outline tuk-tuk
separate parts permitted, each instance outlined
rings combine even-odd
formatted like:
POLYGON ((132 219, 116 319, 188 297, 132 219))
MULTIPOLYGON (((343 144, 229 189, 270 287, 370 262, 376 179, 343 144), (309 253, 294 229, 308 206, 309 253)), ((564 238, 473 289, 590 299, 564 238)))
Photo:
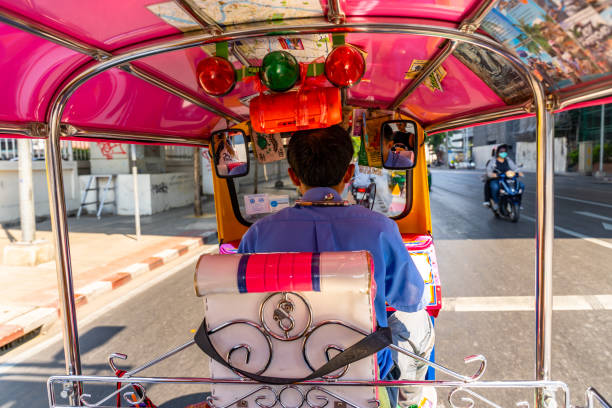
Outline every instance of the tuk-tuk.
MULTIPOLYGON (((517 388, 533 390, 536 407, 571 406, 567 385, 551 379, 553 200, 553 113, 612 101, 612 28, 609 4, 603 1, 580 2, 463 0, 459 1, 426 0, 377 2, 345 0, 224 1, 208 2, 202 0, 82 2, 1 1, 0 20, 4 97, 0 103, 0 132, 7 137, 42 139, 46 142, 46 167, 63 326, 66 373, 48 379, 49 407, 101 406, 123 396, 128 406, 147 406, 146 385, 156 383, 213 384, 209 407, 326 407, 380 406, 379 387, 423 386, 449 390, 450 406, 479 403, 499 406, 476 392, 486 388, 517 388), (309 360, 306 344, 323 325, 337 324, 348 330, 345 347, 323 342, 329 364, 351 344, 374 334, 366 271, 359 283, 350 279, 328 286, 351 288, 367 312, 354 316, 361 324, 319 318, 331 293, 293 289, 290 282, 276 290, 245 294, 220 278, 240 267, 235 254, 240 239, 256 220, 295 204, 300 197, 281 179, 263 183, 257 167, 266 162, 285 166, 284 148, 296 130, 320 128, 341 124, 355 138, 355 163, 366 176, 366 187, 356 186, 352 200, 394 219, 426 284, 428 310, 433 319, 440 311, 443 299, 433 240, 425 146, 427 134, 531 116, 537 119, 537 193, 535 341, 536 357, 534 378, 514 381, 481 381, 487 363, 483 356, 466 356, 465 363, 479 363, 474 374, 465 375, 430 361, 423 362, 453 380, 381 381, 371 359, 348 363, 321 374, 325 359, 309 360), (210 326, 204 325, 204 339, 194 339, 118 377, 84 375, 81 369, 60 146, 62 140, 102 141, 206 147, 214 163, 213 180, 220 255, 201 258, 196 275, 196 292, 206 298, 210 326), (255 332, 225 337, 224 352, 212 356, 210 377, 139 377, 135 374, 216 333, 241 323, 255 332), (312 374, 274 382, 273 349, 286 347, 293 340, 312 374), (230 356, 240 350, 250 355, 252 341, 269 350, 269 359, 257 373, 239 368, 230 356), (226 305, 247 299, 254 311, 254 318, 228 315, 226 305), (113 389, 97 403, 87 399, 87 384, 106 383, 113 389), (391 152, 383 150, 385 128, 409 136, 392 140, 391 152), (299 306, 308 312, 303 329, 298 329, 290 315, 299 306), (387 166, 387 159, 407 152, 411 165, 387 166), (266 325, 268 314, 278 327, 266 325), (248 183, 260 191, 240 187, 248 183)), ((368 269, 367 255, 343 257, 351 271, 368 269)), ((586 391, 586 407, 610 406, 595 389, 586 391)), ((412 352, 388 345, 399 352, 422 360, 412 352)), ((328 256, 328 265, 335 265, 335 255, 328 256)))

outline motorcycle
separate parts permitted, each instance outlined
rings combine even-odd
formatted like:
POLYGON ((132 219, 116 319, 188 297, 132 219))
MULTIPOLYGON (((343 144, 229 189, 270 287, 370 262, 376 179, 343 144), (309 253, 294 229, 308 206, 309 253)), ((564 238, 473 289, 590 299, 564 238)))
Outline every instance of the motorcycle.
MULTIPOLYGON (((499 204, 495 207, 492 197, 489 196, 485 205, 491 209, 496 218, 501 218, 509 220, 512 222, 518 222, 520 216, 523 188, 519 182, 519 176, 517 172, 509 170, 504 173, 495 172, 498 174, 499 186, 499 204)), ((489 179, 485 182, 488 183, 489 179)))
POLYGON ((356 175, 351 182, 350 191, 356 203, 357 204, 369 209, 373 209, 376 195, 376 180, 374 175, 369 175, 369 177, 365 174, 361 173, 356 175))

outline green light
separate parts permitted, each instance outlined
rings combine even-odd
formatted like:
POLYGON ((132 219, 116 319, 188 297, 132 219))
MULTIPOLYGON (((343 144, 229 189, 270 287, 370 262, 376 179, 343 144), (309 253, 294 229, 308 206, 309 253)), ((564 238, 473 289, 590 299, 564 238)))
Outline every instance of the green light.
POLYGON ((262 83, 272 91, 281 92, 289 90, 298 82, 300 75, 300 68, 298 63, 294 56, 287 52, 283 51, 274 51, 269 53, 263 58, 260 76, 262 83))

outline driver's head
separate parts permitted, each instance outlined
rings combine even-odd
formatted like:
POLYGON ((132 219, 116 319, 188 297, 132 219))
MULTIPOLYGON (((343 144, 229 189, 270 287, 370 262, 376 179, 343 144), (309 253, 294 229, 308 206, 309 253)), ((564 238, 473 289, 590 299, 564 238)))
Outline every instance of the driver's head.
POLYGON ((347 131, 337 125, 328 128, 298 131, 293 134, 290 140, 287 151, 287 157, 290 167, 290 177, 292 172, 302 185, 309 187, 334 187, 347 182, 347 173, 349 180, 352 176, 352 166, 349 168, 354 152, 352 141, 347 131))
POLYGON ((498 147, 497 152, 497 156, 502 159, 503 159, 507 158, 508 154, 508 149, 506 145, 502 145, 498 147))

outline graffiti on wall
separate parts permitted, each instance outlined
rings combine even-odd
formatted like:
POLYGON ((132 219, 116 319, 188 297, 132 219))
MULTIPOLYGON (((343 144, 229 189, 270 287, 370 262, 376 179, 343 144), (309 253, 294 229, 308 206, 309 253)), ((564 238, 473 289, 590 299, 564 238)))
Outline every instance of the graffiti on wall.
POLYGON ((106 142, 97 142, 97 145, 100 150, 102 155, 107 159, 113 159, 115 155, 123 155, 127 154, 123 146, 124 145, 120 143, 106 142))

